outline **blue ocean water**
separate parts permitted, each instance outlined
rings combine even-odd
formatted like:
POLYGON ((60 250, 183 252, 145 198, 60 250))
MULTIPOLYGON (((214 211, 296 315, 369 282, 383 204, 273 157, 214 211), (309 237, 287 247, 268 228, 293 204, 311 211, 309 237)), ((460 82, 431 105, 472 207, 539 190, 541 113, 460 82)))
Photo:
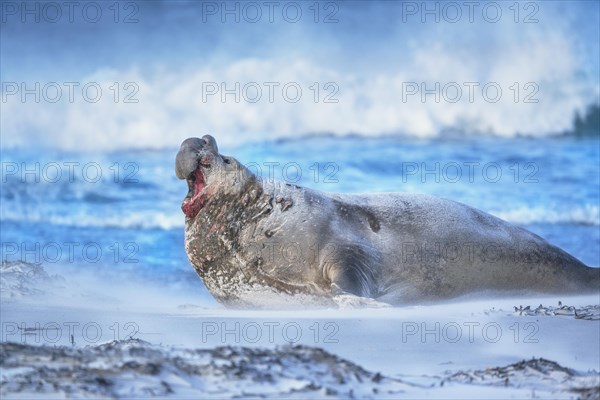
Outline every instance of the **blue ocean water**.
MULTIPOLYGON (((534 232, 571 253, 589 265, 600 266, 600 178, 598 172, 600 157, 600 140, 598 136, 583 138, 568 137, 535 139, 464 138, 427 140, 349 136, 341 138, 306 136, 299 139, 257 142, 235 147, 223 147, 221 152, 235 157, 263 177, 283 180, 330 192, 363 192, 394 191, 426 193, 459 201, 492 213, 534 232)), ((103 153, 39 152, 14 150, 4 152, 1 196, 3 260, 21 259, 32 262, 40 261, 50 270, 67 265, 93 269, 100 274, 136 273, 136 279, 159 280, 165 282, 198 284, 183 248, 184 218, 179 205, 188 191, 185 182, 176 179, 173 167, 176 148, 157 151, 141 150, 103 153)))

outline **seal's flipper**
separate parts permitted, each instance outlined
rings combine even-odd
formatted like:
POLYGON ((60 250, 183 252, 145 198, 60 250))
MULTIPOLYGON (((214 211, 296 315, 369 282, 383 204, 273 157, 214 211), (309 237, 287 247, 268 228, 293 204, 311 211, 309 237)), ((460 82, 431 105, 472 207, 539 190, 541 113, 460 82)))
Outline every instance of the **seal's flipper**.
POLYGON ((376 272, 381 269, 377 259, 372 252, 368 252, 359 245, 338 245, 333 253, 328 254, 323 261, 323 270, 324 276, 331 284, 332 290, 336 290, 362 297, 378 297, 375 291, 377 279, 376 272))

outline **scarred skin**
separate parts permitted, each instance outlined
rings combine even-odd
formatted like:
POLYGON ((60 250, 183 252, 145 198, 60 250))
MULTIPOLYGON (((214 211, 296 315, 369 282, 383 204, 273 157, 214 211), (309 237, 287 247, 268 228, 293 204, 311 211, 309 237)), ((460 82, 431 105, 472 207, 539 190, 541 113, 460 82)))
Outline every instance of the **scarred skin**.
POLYGON ((202 138, 191 138, 184 141, 176 158, 176 174, 182 180, 193 176, 195 181, 188 181, 191 190, 182 207, 186 217, 185 247, 190 261, 208 289, 219 302, 230 307, 307 306, 333 306, 337 296, 350 295, 395 305, 439 300, 476 292, 528 293, 575 293, 600 290, 600 269, 587 267, 577 259, 530 232, 463 204, 424 195, 393 193, 350 195, 324 193, 285 183, 263 182, 234 158, 219 154, 215 139, 207 134, 202 138))

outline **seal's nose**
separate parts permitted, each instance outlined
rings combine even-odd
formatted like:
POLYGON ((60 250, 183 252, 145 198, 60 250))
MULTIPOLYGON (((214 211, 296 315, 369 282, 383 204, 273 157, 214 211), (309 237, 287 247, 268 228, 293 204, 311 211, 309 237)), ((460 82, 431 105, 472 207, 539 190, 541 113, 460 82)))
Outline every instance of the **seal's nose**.
POLYGON ((202 156, 212 152, 215 156, 219 154, 216 140, 210 135, 205 135, 201 138, 189 138, 183 141, 176 157, 175 168, 176 175, 180 179, 185 179, 190 176, 191 173, 195 171, 198 165, 198 159, 202 156))
POLYGON ((198 138, 187 138, 182 144, 176 156, 175 165, 175 170, 176 176, 180 179, 186 179, 192 172, 196 170, 198 163, 198 154, 207 144, 206 140, 198 138))

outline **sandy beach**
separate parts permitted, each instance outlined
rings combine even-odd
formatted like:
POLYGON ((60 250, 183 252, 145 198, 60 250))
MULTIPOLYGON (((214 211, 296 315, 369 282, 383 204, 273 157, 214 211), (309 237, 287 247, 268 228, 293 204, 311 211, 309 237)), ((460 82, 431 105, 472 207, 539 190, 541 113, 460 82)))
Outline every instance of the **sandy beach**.
POLYGON ((271 310, 254 311, 225 309, 198 297, 175 296, 157 287, 141 287, 125 282, 101 293, 100 286, 86 287, 86 280, 54 277, 27 264, 3 266, 1 391, 4 398, 109 397, 129 397, 168 396, 176 398, 212 397, 371 398, 599 398, 600 306, 596 295, 563 297, 547 296, 490 299, 466 298, 442 304, 373 309, 271 310), (17 283, 20 272, 28 277, 17 283))

